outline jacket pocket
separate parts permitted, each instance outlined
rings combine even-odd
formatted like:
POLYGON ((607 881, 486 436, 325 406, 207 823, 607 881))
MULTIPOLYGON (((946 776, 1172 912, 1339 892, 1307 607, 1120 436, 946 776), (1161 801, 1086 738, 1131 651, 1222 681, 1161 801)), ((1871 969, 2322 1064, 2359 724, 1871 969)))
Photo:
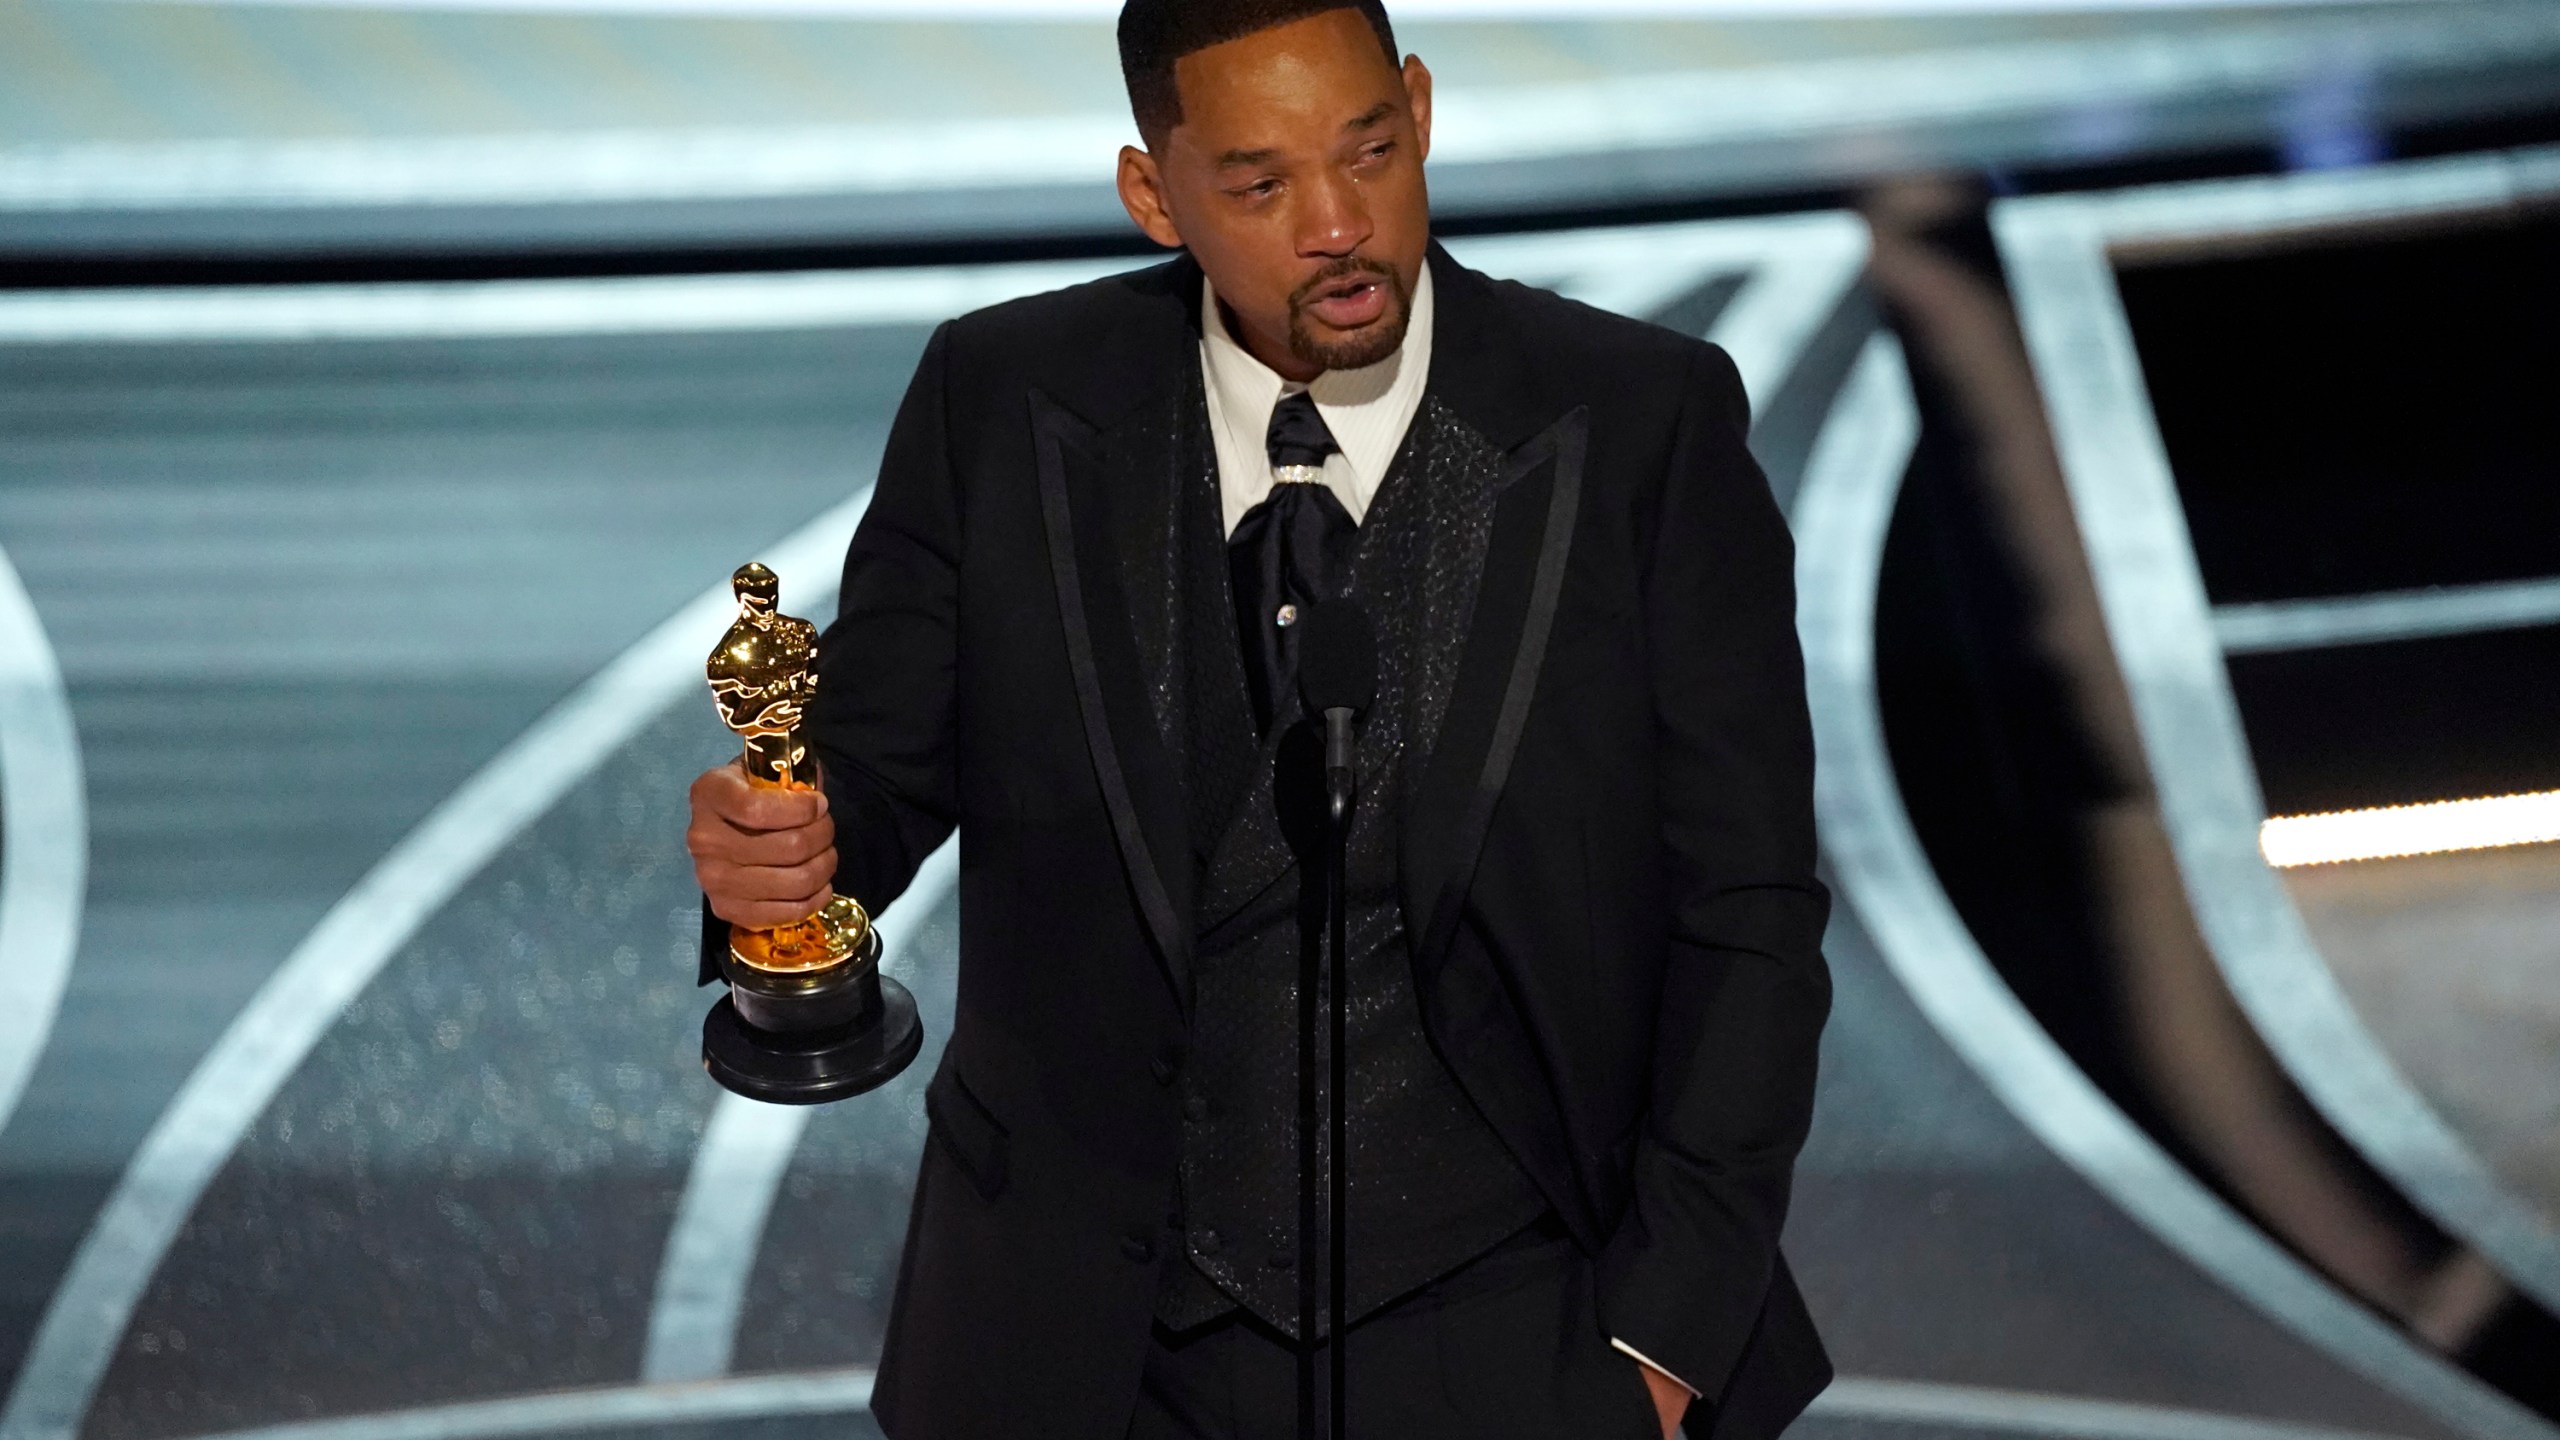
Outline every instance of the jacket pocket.
POLYGON ((935 1136, 984 1199, 992 1201, 1007 1187, 1009 1137, 1006 1128, 963 1082, 955 1065, 946 1062, 937 1071, 925 1090, 925 1106, 931 1134, 935 1136))

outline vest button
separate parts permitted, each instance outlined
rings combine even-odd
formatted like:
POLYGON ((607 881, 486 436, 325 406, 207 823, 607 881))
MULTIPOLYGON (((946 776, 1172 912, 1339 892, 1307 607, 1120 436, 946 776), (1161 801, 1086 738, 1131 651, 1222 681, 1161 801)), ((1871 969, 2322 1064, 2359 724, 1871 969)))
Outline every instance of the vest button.
POLYGON ((1219 1254, 1222 1248, 1222 1238, 1215 1229, 1204 1228, 1193 1233, 1195 1247, 1201 1255, 1214 1257, 1219 1254))
POLYGON ((1210 1116, 1211 1108, 1208 1100, 1204 1096, 1194 1095, 1185 1100, 1183 1108, 1186 1119, 1196 1122, 1206 1121, 1210 1116))
POLYGON ((1122 1252, 1130 1261, 1142 1264, 1151 1261, 1155 1255, 1155 1241, 1151 1235, 1143 1231, 1134 1231, 1123 1237, 1121 1246, 1122 1252))
POLYGON ((1270 1269, 1286 1271, 1294 1267, 1295 1255, 1287 1250, 1275 1250, 1267 1258, 1265 1263, 1270 1269))

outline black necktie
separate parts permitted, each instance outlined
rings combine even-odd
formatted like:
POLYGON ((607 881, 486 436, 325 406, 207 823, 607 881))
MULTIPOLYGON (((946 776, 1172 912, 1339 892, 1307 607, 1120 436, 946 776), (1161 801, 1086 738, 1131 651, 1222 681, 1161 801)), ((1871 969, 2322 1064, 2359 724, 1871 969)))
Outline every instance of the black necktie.
POLYGON ((1275 714, 1284 711, 1296 684, 1295 621, 1307 606, 1332 594, 1356 533, 1356 524, 1320 476, 1326 458, 1339 450, 1309 394, 1301 392, 1283 398, 1272 413, 1265 444, 1276 479, 1267 498, 1246 512, 1230 538, 1228 554, 1245 669, 1258 729, 1268 732, 1275 714))

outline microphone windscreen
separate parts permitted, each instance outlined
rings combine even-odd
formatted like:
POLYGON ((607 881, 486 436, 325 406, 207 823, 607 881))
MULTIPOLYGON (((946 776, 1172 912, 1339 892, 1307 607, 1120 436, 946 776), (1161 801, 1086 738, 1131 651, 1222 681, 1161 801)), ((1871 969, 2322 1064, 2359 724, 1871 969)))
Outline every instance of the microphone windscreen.
POLYGON ((1315 716, 1335 707, 1364 713, 1376 697, 1378 661, 1375 634, 1369 613, 1358 602, 1343 597, 1316 603, 1300 619, 1297 639, 1299 692, 1308 713, 1315 716))

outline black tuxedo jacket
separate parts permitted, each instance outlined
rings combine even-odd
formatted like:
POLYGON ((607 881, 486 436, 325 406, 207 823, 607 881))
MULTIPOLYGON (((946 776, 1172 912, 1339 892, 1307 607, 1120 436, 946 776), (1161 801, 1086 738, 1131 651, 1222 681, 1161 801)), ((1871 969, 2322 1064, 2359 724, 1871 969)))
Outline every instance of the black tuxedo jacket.
MULTIPOLYGON (((1811 816, 1811 746, 1792 611, 1791 540, 1744 442, 1748 409, 1735 369, 1716 347, 1467 271, 1434 247, 1437 320, 1429 392, 1508 457, 1472 621, 1439 740, 1401 809, 1400 880, 1424 1021, 1442 1055, 1596 1262, 1605 1330, 1705 1391, 1691 1434, 1771 1436, 1827 1382, 1829 1367, 1777 1248, 1829 998, 1811 816)), ((1169 759, 1146 688, 1163 622, 1132 599, 1165 592, 1187 407, 1197 405, 1199 269, 1181 260, 953 320, 933 337, 893 428, 874 498, 853 543, 808 725, 838 828, 840 890, 878 908, 956 825, 963 828, 957 1021, 926 1095, 930 1123, 874 1411, 898 1440, 1031 1436, 1119 1440, 1135 1402, 1173 1201, 1193 916, 1184 776, 1169 759)))

